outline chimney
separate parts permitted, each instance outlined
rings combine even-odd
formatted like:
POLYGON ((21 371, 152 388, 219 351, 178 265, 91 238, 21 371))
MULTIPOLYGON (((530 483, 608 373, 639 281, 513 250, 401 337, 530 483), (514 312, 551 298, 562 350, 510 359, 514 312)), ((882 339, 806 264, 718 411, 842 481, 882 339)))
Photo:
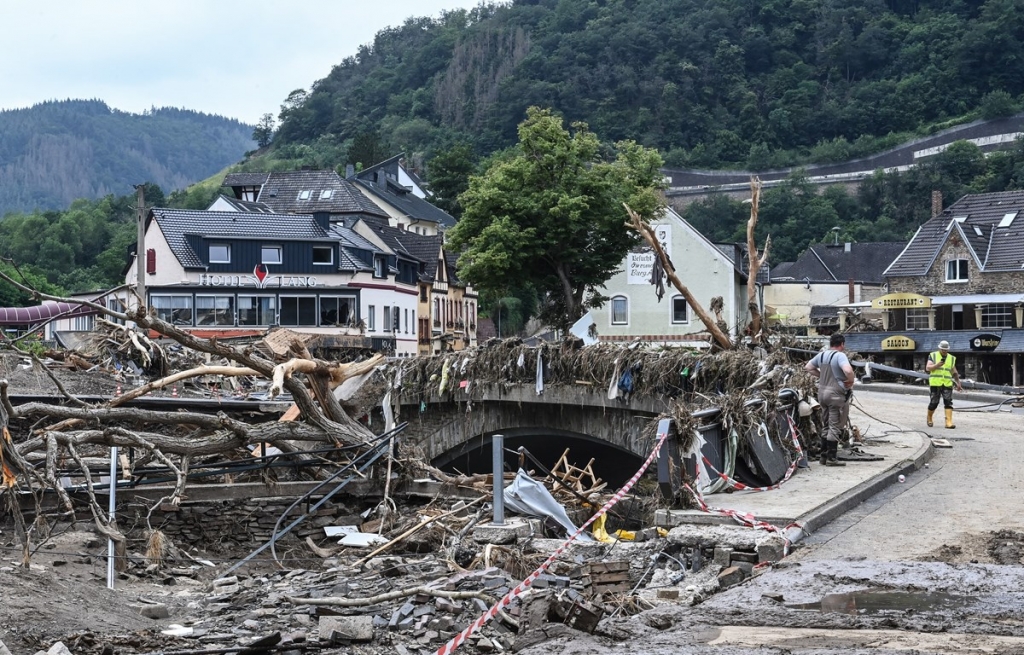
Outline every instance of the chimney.
POLYGON ((376 185, 382 190, 386 190, 387 186, 386 176, 386 172, 383 170, 378 170, 376 173, 376 185))
POLYGON ((330 229, 330 212, 325 212, 320 211, 316 212, 313 212, 313 217, 316 224, 326 231, 330 229))
POLYGON ((349 179, 353 177, 355 172, 354 164, 346 164, 345 171, 345 179, 349 179))
POLYGON ((852 304, 852 303, 856 302, 855 293, 855 282, 854 278, 848 278, 848 302, 852 304))
POLYGON ((938 190, 933 190, 931 196, 931 215, 933 218, 939 215, 943 212, 943 203, 942 192, 938 190))

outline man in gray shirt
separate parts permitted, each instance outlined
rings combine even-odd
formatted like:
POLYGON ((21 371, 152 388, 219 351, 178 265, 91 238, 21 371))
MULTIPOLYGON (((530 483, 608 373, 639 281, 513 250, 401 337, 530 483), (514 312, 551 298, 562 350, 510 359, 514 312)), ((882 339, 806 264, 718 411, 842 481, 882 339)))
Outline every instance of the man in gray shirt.
POLYGON ((818 379, 818 400, 822 407, 825 433, 821 438, 822 452, 820 458, 820 464, 828 466, 846 466, 837 460, 838 443, 842 428, 848 417, 848 402, 855 378, 852 367, 845 353, 845 336, 837 333, 830 337, 830 349, 816 355, 804 368, 813 376, 818 379))

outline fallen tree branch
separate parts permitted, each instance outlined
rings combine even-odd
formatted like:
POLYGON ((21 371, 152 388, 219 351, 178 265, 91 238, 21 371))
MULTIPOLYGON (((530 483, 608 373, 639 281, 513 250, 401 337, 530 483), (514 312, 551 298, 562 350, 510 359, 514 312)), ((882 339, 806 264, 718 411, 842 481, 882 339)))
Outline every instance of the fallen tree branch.
POLYGON ((438 520, 462 511, 486 499, 486 496, 482 496, 458 508, 424 520, 415 526, 407 530, 387 543, 376 549, 355 563, 357 567, 361 566, 374 557, 407 538, 416 532, 425 527, 438 520))
POLYGON ((480 591, 449 591, 423 586, 414 586, 364 598, 343 598, 339 597, 305 598, 286 596, 289 601, 298 605, 317 605, 339 607, 358 607, 367 606, 420 594, 436 597, 457 600, 480 598, 488 602, 494 602, 493 597, 480 591))
POLYGON ((632 222, 626 222, 626 226, 636 230, 654 251, 670 281, 683 296, 711 334, 717 344, 724 349, 732 349, 732 343, 728 336, 711 318, 690 291, 677 276, 673 265, 661 246, 653 229, 639 214, 624 203, 623 204, 632 222))

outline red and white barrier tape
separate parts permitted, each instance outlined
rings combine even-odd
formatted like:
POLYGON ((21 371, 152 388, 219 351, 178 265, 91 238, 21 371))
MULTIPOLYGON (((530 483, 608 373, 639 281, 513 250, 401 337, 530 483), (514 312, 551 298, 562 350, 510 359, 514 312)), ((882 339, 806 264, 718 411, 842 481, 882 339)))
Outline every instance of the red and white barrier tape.
MULTIPOLYGON (((773 524, 757 519, 752 513, 731 509, 710 507, 699 492, 686 483, 682 484, 694 498, 701 510, 707 513, 717 514, 731 517, 742 525, 771 532, 779 533, 784 540, 783 553, 788 555, 791 542, 787 534, 790 528, 803 528, 799 523, 793 522, 781 528, 773 524)), ((804 455, 799 443, 797 427, 790 416, 786 414, 792 438, 799 455, 804 455)), ((741 485, 744 489, 758 491, 776 489, 791 476, 799 460, 795 460, 783 480, 776 484, 769 487, 752 488, 741 485)), ((716 471, 714 472, 733 484, 732 479, 716 471)), ((704 457, 705 463, 711 467, 710 463, 704 457)))
POLYGON ((658 434, 658 439, 651 453, 641 467, 620 490, 588 520, 571 535, 534 571, 486 612, 461 632, 436 651, 436 655, 450 655, 472 634, 479 629, 510 604, 512 600, 523 594, 543 572, 547 570, 560 554, 564 552, 569 545, 592 524, 622 499, 637 482, 657 456, 668 435, 668 431, 658 434))
POLYGON ((707 457, 702 455, 702 458, 706 466, 717 476, 723 480, 734 490, 743 491, 761 492, 766 491, 775 490, 790 479, 803 455, 803 452, 799 442, 798 433, 796 426, 789 414, 785 414, 786 418, 789 424, 792 441, 797 452, 797 456, 791 464, 783 477, 779 482, 772 485, 761 487, 752 487, 740 482, 729 476, 717 470, 707 457))

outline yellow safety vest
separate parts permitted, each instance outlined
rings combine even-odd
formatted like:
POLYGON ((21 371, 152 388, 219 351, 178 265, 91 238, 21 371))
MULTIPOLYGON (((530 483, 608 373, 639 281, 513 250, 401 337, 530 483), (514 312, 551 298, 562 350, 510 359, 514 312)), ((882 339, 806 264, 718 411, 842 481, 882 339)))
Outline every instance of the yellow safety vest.
MULTIPOLYGON (((947 353, 945 362, 941 365, 930 370, 929 385, 934 387, 938 386, 953 387, 952 371, 955 366, 955 357, 951 354, 947 353)), ((938 350, 929 355, 930 362, 937 363, 941 360, 941 354, 938 350)))

